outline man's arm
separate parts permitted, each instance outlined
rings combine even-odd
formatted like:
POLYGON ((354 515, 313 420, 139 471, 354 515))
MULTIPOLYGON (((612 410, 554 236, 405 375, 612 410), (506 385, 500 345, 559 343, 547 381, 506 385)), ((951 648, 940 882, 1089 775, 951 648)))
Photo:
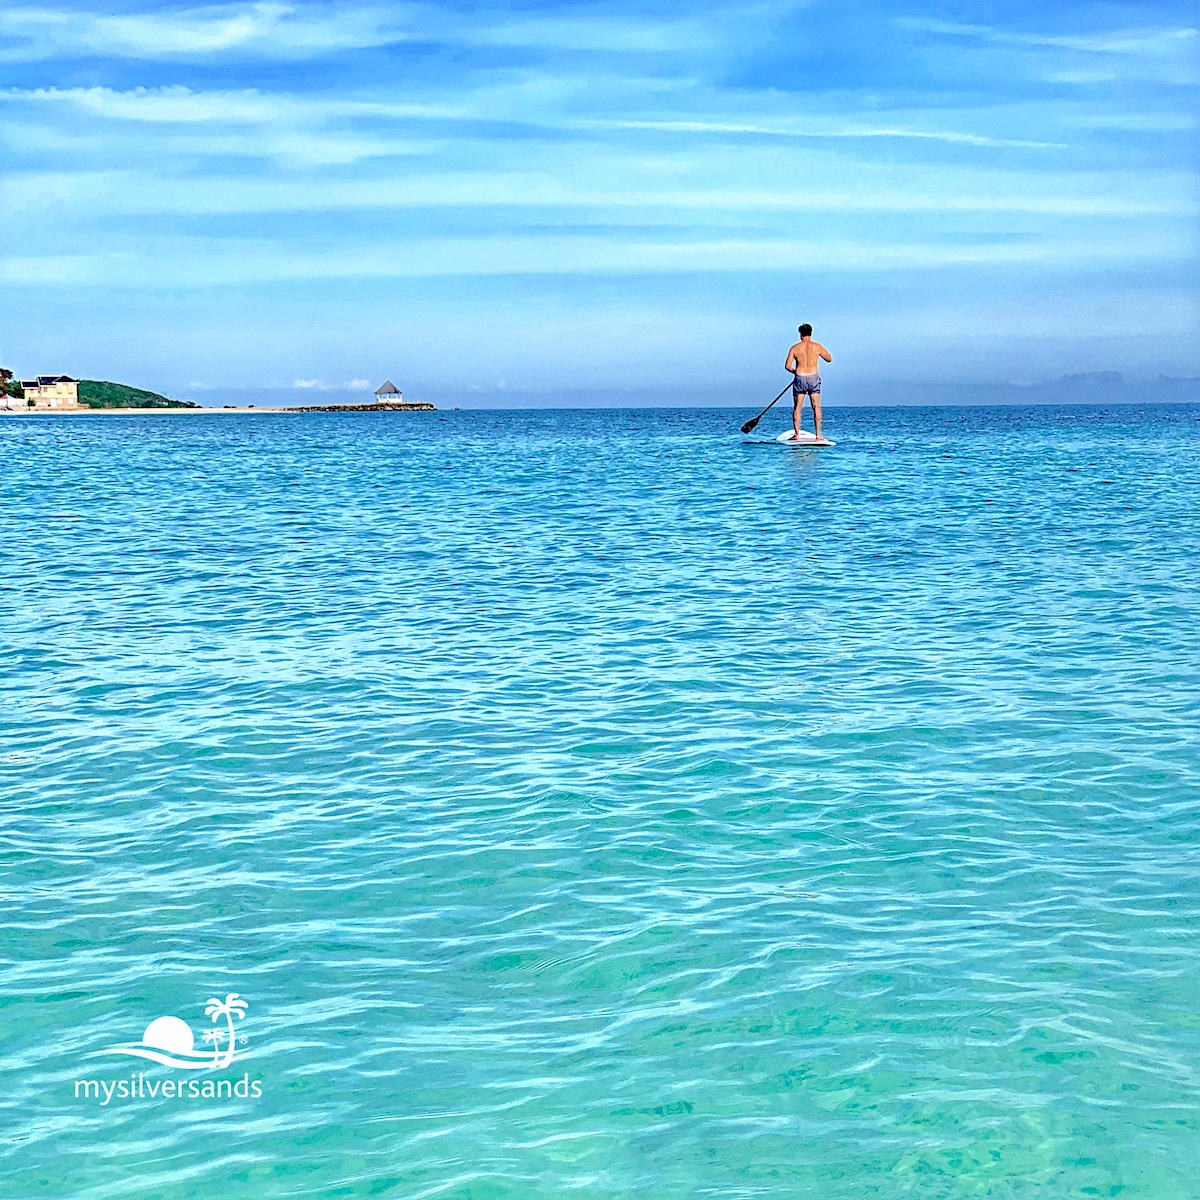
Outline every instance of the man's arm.
POLYGON ((785 370, 795 373, 799 366, 799 362, 796 356, 797 345, 793 345, 789 350, 787 358, 785 362, 785 370))
POLYGON ((832 362, 832 357, 828 350, 822 345, 819 348, 819 354, 820 358, 827 362, 832 362))

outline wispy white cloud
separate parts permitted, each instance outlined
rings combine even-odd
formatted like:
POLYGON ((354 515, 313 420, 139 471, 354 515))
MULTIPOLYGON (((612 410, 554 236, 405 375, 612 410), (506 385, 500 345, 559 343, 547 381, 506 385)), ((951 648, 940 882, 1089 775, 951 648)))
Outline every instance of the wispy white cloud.
POLYGON ((329 384, 321 379, 297 379, 290 385, 292 389, 305 390, 312 390, 324 392, 337 391, 361 392, 372 390, 371 382, 363 378, 355 378, 339 384, 329 384))
POLYGON ((156 124, 200 124, 215 123, 261 125, 272 123, 308 124, 338 118, 439 119, 454 120, 473 115, 470 107, 460 104, 390 102, 278 92, 267 93, 257 89, 198 91, 182 86, 120 90, 107 87, 45 88, 0 90, 0 102, 69 107, 101 119, 156 124))
MULTIPOLYGON (((183 245, 147 256, 126 251, 0 258, 0 283, 32 278, 133 287, 152 286, 164 277, 177 286, 198 287, 250 283, 423 277, 561 274, 623 274, 806 270, 819 261, 826 270, 863 271, 931 269, 1054 263, 1061 268, 1155 262, 1177 254, 1177 243, 1165 235, 1133 243, 1122 237, 1059 240, 1049 246, 1040 240, 957 246, 935 241, 879 244, 841 239, 747 238, 668 241, 624 237, 571 235, 550 240, 538 237, 427 239, 354 249, 297 252, 281 256, 275 243, 244 240, 235 256, 212 256, 183 245)), ((319 390, 327 388, 321 379, 295 379, 293 388, 319 390)))
POLYGON ((1114 110, 1099 108, 1085 109, 1081 108, 1061 114, 1058 124, 1069 129, 1092 130, 1109 130, 1136 133, 1155 133, 1188 132, 1196 129, 1200 121, 1196 115, 1183 111, 1144 111, 1114 110))
POLYGON ((1197 29, 1190 27, 1167 29, 1148 29, 1102 33, 1090 35, 1056 35, 1003 29, 995 26, 961 23, 921 18, 898 17, 895 24, 912 31, 975 38, 989 43, 1060 49, 1092 54, 1131 55, 1193 53, 1197 29))
MULTIPOLYGON (((374 158, 396 158, 428 153, 439 144, 435 139, 395 135, 396 126, 407 127, 415 119, 446 121, 452 112, 442 107, 309 98, 285 94, 264 94, 254 90, 203 93, 180 87, 123 91, 94 87, 70 89, 11 89, 0 93, 0 105, 50 116, 41 125, 9 123, 6 132, 10 142, 51 152, 72 148, 79 151, 97 136, 86 130, 78 118, 109 124, 103 137, 113 153, 120 142, 119 125, 133 123, 156 127, 151 138, 160 161, 247 158, 276 159, 293 167, 346 166, 374 158), (62 110, 62 121, 54 125, 54 110, 62 110)), ((131 153, 142 160, 151 142, 141 133, 129 142, 131 153)))
POLYGON ((1021 75, 1054 83, 1093 85, 1119 81, 1149 80, 1174 85, 1200 84, 1200 55, 1197 50, 1197 30, 1191 27, 1126 30, 1077 35, 1049 34, 981 25, 902 17, 895 24, 913 33, 966 39, 976 44, 975 53, 982 54, 986 48, 996 55, 1009 51, 1021 59, 1016 69, 1021 75))
POLYGON ((16 6, 0 12, 0 36, 8 41, 0 50, 0 60, 15 61, 71 55, 156 59, 191 58, 233 53, 254 53, 267 58, 290 58, 326 55, 342 50, 392 44, 406 39, 408 18, 420 15, 416 6, 366 7, 302 7, 267 2, 248 4, 211 6, 123 15, 16 6))
POLYGON ((663 53, 717 48, 723 41, 718 23, 693 17, 664 21, 633 15, 612 14, 607 16, 581 15, 540 16, 530 13, 520 20, 494 24, 473 21, 457 35, 465 42, 490 46, 535 47, 548 50, 663 53))
POLYGON ((1033 140, 1001 138, 954 131, 866 125, 825 120, 810 117, 789 127, 760 124, 745 124, 703 121, 596 120, 576 123, 575 128, 602 128, 727 135, 740 134, 789 138, 849 139, 878 138, 920 139, 986 147, 1041 148, 1062 148, 1062 143, 1033 140))
POLYGON ((362 131, 364 124, 411 126, 415 123, 477 124, 507 106, 509 122, 556 134, 584 134, 597 131, 621 131, 700 136, 838 140, 879 139, 921 140, 987 148, 1060 149, 1062 142, 997 136, 952 129, 920 128, 902 122, 869 124, 808 114, 803 120, 753 122, 704 119, 663 119, 576 118, 561 112, 563 95, 550 96, 543 86, 531 104, 519 86, 498 94, 494 87, 461 96, 458 103, 391 103, 368 100, 261 93, 256 90, 202 92, 178 86, 124 91, 98 87, 63 89, 50 88, 0 91, 0 104, 70 108, 99 120, 157 125, 248 127, 248 135, 225 134, 207 141, 164 141, 164 149, 188 154, 245 155, 291 159, 310 164, 352 163, 368 158, 421 153, 433 148, 432 140, 400 139, 362 131), (332 124, 342 127, 339 133, 320 133, 318 128, 332 124))
MULTIPOLYGON (((163 13, 117 16, 86 14, 80 23, 72 22, 67 28, 79 28, 85 45, 92 49, 111 49, 140 57, 178 54, 187 55, 222 52, 269 40, 288 39, 288 18, 293 10, 282 4, 258 3, 246 7, 201 9, 180 13, 163 13)), ((315 24, 306 21, 307 30, 312 30, 315 24)))
POLYGON ((288 4, 264 0, 256 3, 215 5, 120 15, 39 7, 16 7, 0 12, 0 35, 11 43, 0 48, 0 60, 14 61, 74 54, 147 59, 190 59, 231 53, 277 59, 325 57, 341 51, 393 45, 418 40, 477 47, 537 49, 549 53, 561 52, 663 54, 719 48, 724 44, 721 13, 664 20, 620 13, 526 13, 521 19, 480 11, 457 13, 438 4, 288 4))
MULTIPOLYGON (((631 165, 615 157, 586 171, 567 164, 540 172, 503 169, 450 172, 436 170, 367 179, 260 179, 234 175, 208 176, 202 189, 188 176, 170 177, 143 171, 11 172, 0 178, 0 211, 38 213, 66 204, 97 216, 122 214, 200 216, 427 208, 449 210, 505 206, 537 212, 610 209, 617 224, 622 210, 661 222, 695 223, 696 214, 883 213, 986 213, 1073 217, 1193 216, 1198 206, 1190 176, 1182 174, 1079 175, 1041 176, 1035 188, 1029 180, 1007 180, 1000 174, 946 169, 913 181, 904 168, 842 171, 844 186, 792 187, 783 167, 772 184, 718 183, 708 175, 680 184, 678 165, 665 158, 654 163, 631 165)), ((827 165, 813 160, 814 173, 827 165)))

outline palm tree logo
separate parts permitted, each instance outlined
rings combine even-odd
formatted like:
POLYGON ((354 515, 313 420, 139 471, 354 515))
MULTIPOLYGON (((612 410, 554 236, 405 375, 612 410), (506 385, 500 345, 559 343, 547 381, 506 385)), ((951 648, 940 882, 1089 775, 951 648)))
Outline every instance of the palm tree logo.
MULTIPOLYGON (((228 1021, 228 1041, 223 1061, 217 1062, 218 1048, 214 1045, 213 1067, 228 1067, 233 1057, 236 1038, 233 1022, 234 1014, 240 1019, 244 1019, 247 1003, 239 998, 239 993, 229 993, 223 1002, 214 997, 209 999, 204 1013, 212 1018, 214 1025, 223 1015, 228 1021)), ((215 1044, 222 1035, 217 1029, 211 1032, 215 1044)), ((205 1034, 206 1041, 211 1035, 205 1034)))
POLYGON ((214 1028, 205 1032, 202 1036, 204 1041, 213 1044, 213 1067, 216 1068, 219 1058, 219 1049, 220 1043, 224 1035, 223 1031, 214 1028))

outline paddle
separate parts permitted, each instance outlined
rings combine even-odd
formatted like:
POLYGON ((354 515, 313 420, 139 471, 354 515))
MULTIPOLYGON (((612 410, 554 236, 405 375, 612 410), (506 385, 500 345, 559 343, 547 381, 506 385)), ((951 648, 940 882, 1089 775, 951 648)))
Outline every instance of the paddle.
POLYGON ((792 386, 790 382, 767 407, 754 418, 744 424, 741 428, 742 434, 747 434, 753 431, 759 422, 766 413, 785 393, 791 385, 792 386))

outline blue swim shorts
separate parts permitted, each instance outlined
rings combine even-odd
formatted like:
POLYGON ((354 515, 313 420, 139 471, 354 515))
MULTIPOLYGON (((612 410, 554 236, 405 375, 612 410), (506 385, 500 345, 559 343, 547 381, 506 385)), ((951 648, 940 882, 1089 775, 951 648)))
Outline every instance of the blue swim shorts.
POLYGON ((821 392, 821 379, 819 374, 805 375, 796 374, 792 386, 794 399, 798 399, 803 395, 810 395, 821 392))

